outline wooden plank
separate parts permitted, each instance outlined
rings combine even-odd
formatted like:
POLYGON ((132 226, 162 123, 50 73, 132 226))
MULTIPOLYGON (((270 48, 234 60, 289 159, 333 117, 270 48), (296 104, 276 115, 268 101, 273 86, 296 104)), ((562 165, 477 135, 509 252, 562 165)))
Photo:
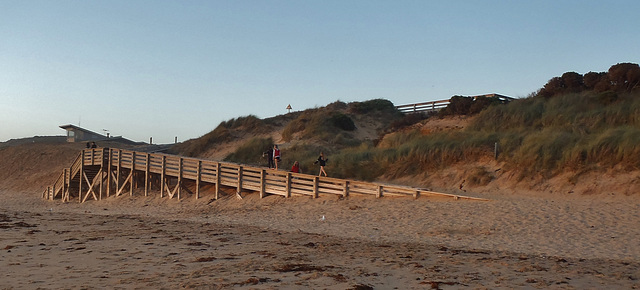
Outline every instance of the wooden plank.
POLYGON ((287 197, 286 196, 287 192, 280 188, 266 188, 266 192, 269 194, 279 195, 287 197))
POLYGON ((313 190, 300 189, 296 188, 291 188, 291 192, 292 194, 296 194, 308 196, 312 196, 314 195, 313 190))
POLYGON ((329 183, 325 183, 321 180, 320 179, 319 187, 323 188, 327 188, 334 189, 343 190, 344 186, 344 182, 338 183, 340 184, 329 183))
POLYGON ((343 193, 344 193, 342 189, 336 190, 338 189, 334 189, 322 188, 320 187, 318 190, 318 194, 324 194, 339 195, 343 195, 343 193))

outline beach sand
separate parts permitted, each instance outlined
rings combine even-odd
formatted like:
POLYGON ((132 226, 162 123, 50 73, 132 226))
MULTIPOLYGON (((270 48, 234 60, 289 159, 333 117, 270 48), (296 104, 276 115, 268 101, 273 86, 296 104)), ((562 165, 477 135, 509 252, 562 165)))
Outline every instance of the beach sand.
POLYGON ((635 196, 585 195, 544 195, 537 193, 499 193, 469 194, 491 200, 477 201, 422 197, 418 199, 394 197, 375 198, 362 196, 309 198, 269 196, 262 199, 255 193, 243 193, 244 199, 237 199, 232 191, 215 201, 207 192, 198 200, 191 196, 179 200, 162 198, 155 194, 145 198, 142 192, 83 203, 42 200, 37 192, 0 190, 0 266, 3 270, 0 289, 171 289, 182 288, 217 289, 481 289, 632 289, 640 287, 640 204, 635 196))

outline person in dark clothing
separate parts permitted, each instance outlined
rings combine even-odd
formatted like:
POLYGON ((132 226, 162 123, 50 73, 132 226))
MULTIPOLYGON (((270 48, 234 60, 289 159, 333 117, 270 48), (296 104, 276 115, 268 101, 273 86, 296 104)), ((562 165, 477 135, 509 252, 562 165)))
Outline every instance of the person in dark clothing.
POLYGON ((273 148, 270 147, 267 151, 263 152, 263 158, 266 155, 268 163, 268 168, 273 168, 274 163, 273 156, 273 148))
POLYGON ((325 158, 323 152, 321 152, 319 157, 318 158, 314 163, 314 164, 318 164, 320 165, 320 169, 319 176, 322 176, 323 173, 325 177, 327 174, 324 168, 328 159, 325 158))

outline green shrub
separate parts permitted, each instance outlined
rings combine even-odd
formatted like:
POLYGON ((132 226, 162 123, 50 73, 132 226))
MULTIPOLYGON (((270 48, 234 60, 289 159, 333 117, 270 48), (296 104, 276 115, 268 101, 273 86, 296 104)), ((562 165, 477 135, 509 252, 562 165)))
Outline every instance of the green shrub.
POLYGON ((356 129, 356 127, 352 119, 348 116, 344 114, 337 112, 332 114, 328 121, 334 127, 343 130, 348 131, 352 131, 356 129))
POLYGON ((353 102, 348 104, 349 112, 356 114, 367 114, 373 112, 384 112, 394 114, 398 112, 395 106, 391 101, 383 99, 375 99, 362 102, 353 102))
POLYGON ((474 115, 479 113, 489 107, 493 105, 500 104, 504 104, 505 102, 496 97, 490 97, 482 96, 474 97, 454 96, 450 99, 450 103, 444 108, 438 112, 438 116, 443 117, 447 116, 464 115, 474 115))

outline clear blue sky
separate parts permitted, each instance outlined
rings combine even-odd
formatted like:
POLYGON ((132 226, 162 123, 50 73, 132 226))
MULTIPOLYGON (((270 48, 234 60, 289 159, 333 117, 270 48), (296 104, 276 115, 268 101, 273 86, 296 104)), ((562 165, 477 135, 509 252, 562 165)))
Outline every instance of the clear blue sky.
POLYGON ((373 1, 306 1, 302 0, 280 1, 113 1, 60 1, 0 0, 0 142, 15 138, 66 134, 58 125, 73 124, 101 133, 103 129, 136 141, 148 141, 151 136, 157 144, 200 137, 213 129, 222 121, 251 114, 264 118, 284 113, 288 103, 296 110, 323 106, 337 100, 347 102, 386 98, 397 105, 448 98, 453 95, 474 95, 494 92, 516 97, 524 97, 540 88, 551 78, 566 72, 606 71, 611 65, 621 62, 640 63, 640 1, 373 1))

